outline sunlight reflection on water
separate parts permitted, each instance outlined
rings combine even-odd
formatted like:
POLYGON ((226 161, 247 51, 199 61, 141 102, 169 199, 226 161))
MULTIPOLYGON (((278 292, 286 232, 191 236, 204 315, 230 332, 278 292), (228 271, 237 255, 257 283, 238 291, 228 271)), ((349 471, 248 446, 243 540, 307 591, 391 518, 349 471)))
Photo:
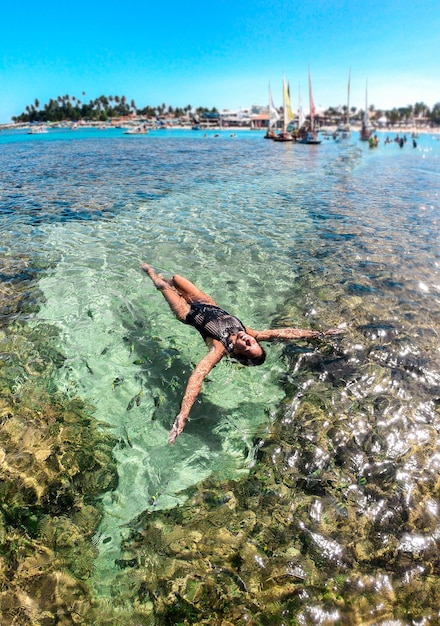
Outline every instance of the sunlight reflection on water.
MULTIPOLYGON (((439 149, 429 137, 420 138, 418 151, 392 153, 392 144, 374 153, 359 144, 324 144, 317 150, 301 146, 280 146, 253 138, 202 142, 176 137, 174 142, 152 141, 148 150, 118 138, 8 148, 1 169, 5 177, 1 200, 2 253, 12 257, 24 253, 51 266, 38 283, 44 298, 33 323, 51 322, 61 328, 66 364, 57 373, 57 386, 69 393, 83 395, 96 407, 96 418, 111 425, 121 443, 115 451, 120 473, 119 488, 104 498, 106 514, 100 532, 103 560, 97 565, 97 578, 109 576, 127 526, 141 511, 172 508, 186 500, 184 489, 210 475, 230 477, 244 475, 255 460, 254 436, 266 426, 270 431, 281 400, 288 398, 280 423, 280 441, 270 455, 271 463, 285 469, 284 484, 301 486, 304 498, 315 498, 298 523, 324 562, 340 568, 343 554, 373 567, 364 554, 394 547, 396 576, 404 577, 404 554, 428 555, 438 538, 438 506, 440 362, 439 341, 439 149), (174 449, 166 446, 166 433, 173 420, 192 363, 205 352, 192 330, 176 323, 137 266, 146 260, 165 273, 183 272, 252 327, 293 326, 320 328, 344 325, 346 334, 319 347, 278 344, 269 349, 268 365, 251 372, 223 363, 211 375, 186 431, 174 449), (324 408, 325 421, 306 412, 307 404, 324 408), (358 547, 351 536, 357 516, 361 516, 358 547), (327 522, 334 514, 348 522, 332 525, 327 522)), ((334 624, 340 618, 316 604, 303 623, 334 624)), ((393 586, 386 574, 377 574, 375 585, 393 586)))

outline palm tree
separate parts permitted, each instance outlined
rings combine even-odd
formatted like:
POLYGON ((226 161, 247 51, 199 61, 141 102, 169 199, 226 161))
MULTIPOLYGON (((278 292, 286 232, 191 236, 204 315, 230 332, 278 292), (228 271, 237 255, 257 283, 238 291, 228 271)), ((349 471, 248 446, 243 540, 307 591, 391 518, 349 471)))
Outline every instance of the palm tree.
POLYGON ((387 116, 390 122, 393 124, 397 122, 399 118, 399 113, 397 109, 395 108, 390 111, 387 112, 387 116))
POLYGON ((438 103, 435 103, 431 111, 431 121, 437 124, 440 123, 440 102, 436 102, 438 103))
POLYGON ((416 102, 414 106, 414 115, 417 116, 425 116, 429 108, 424 102, 416 102))

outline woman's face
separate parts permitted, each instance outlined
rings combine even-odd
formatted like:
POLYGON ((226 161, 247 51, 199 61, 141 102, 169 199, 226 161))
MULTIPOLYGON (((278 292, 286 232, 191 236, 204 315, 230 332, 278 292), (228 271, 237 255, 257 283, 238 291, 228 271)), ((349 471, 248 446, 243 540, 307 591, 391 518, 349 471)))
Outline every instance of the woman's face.
POLYGON ((236 339, 234 345, 234 353, 238 355, 246 357, 251 359, 259 357, 263 352, 261 347, 255 338, 243 331, 241 331, 236 335, 236 339))

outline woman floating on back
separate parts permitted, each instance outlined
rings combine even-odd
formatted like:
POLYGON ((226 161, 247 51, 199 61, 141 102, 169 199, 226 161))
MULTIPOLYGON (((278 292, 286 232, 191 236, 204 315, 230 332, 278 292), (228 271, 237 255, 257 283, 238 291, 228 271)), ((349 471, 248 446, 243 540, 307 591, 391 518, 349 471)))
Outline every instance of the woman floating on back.
POLYGON ((265 359, 265 352, 259 342, 280 339, 316 338, 341 333, 337 328, 323 332, 291 328, 256 330, 244 326, 239 319, 220 308, 215 301, 183 276, 175 275, 170 279, 165 279, 156 273, 152 267, 146 263, 141 265, 141 269, 146 272, 157 289, 161 292, 178 320, 195 328, 199 331, 210 351, 199 362, 189 378, 179 412, 170 431, 168 440, 171 445, 183 430, 191 409, 202 387, 203 380, 221 359, 226 355, 231 355, 242 364, 249 366, 261 365, 265 359))

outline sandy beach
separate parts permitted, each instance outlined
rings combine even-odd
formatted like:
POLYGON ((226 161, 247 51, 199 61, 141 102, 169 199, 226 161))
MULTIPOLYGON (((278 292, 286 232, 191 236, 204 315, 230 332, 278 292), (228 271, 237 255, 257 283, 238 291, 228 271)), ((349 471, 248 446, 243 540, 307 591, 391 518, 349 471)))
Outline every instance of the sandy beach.
MULTIPOLYGON (((70 128, 73 130, 88 128, 104 129, 115 128, 119 128, 130 129, 142 124, 147 123, 151 129, 178 130, 192 130, 192 125, 187 123, 183 124, 179 123, 166 123, 163 125, 154 125, 153 120, 147 120, 142 117, 135 117, 130 120, 113 120, 109 122, 90 121, 70 122, 71 121, 41 124, 49 129, 66 128, 70 128)), ((379 125, 375 126, 374 132, 378 133, 399 134, 405 134, 410 135, 414 132, 421 134, 431 134, 435 135, 440 134, 440 125, 414 127, 413 125, 403 124, 398 124, 391 126, 385 126, 379 125)), ((257 128, 250 125, 237 126, 211 125, 208 127, 201 126, 200 130, 231 131, 238 130, 242 131, 265 132, 267 127, 257 128)), ((7 130, 24 130, 33 126, 27 123, 4 123, 0 125, 0 131, 7 130)), ((322 132, 334 133, 337 129, 337 125, 328 125, 324 124, 318 129, 322 132)), ((361 128, 361 123, 351 124, 351 132, 359 132, 361 128)))

